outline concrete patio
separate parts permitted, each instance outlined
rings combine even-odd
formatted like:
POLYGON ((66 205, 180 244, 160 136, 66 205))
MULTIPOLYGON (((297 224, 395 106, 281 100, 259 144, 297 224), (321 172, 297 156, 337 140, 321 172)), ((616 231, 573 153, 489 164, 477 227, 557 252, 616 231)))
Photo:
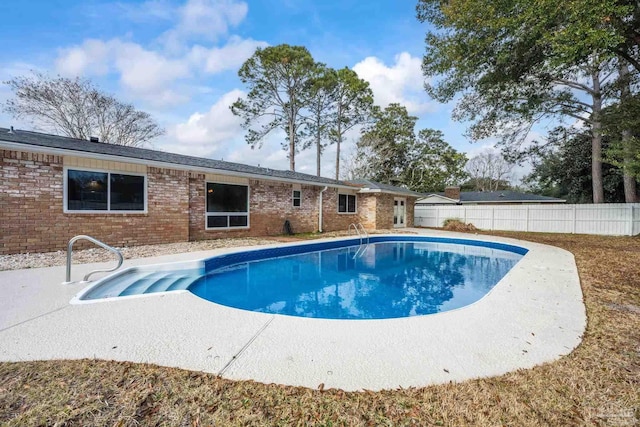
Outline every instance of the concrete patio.
MULTIPOLYGON (((559 248, 504 238, 415 229, 419 234, 496 241, 524 247, 530 251, 481 301, 457 310, 431 315, 385 320, 335 320, 303 318, 244 311, 205 301, 187 291, 76 305, 68 303, 86 284, 63 285, 65 266, 0 272, 0 361, 11 361, 93 358, 150 363, 218 374, 222 377, 316 388, 321 384, 346 390, 373 390, 427 385, 495 375, 552 361, 571 352, 580 342, 586 325, 586 316, 576 265, 572 254, 559 248)), ((124 261, 124 267, 204 258, 240 249, 234 248, 124 261)), ((87 272, 112 263, 73 265, 73 278, 77 280, 87 272)))

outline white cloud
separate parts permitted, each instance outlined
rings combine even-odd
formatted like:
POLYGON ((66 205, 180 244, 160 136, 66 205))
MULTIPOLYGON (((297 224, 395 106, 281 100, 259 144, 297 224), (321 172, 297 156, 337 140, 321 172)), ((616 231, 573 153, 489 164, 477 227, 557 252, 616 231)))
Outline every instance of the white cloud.
POLYGON ((234 27, 244 20, 248 11, 248 5, 244 2, 233 0, 188 0, 186 4, 180 8, 178 12, 179 20, 175 27, 164 33, 161 37, 168 49, 172 51, 180 50, 183 43, 194 38, 215 41, 221 36, 226 35, 229 31, 230 27, 234 27))
POLYGON ((421 69, 421 58, 411 56, 407 51, 395 56, 395 64, 389 67, 376 57, 368 57, 356 64, 352 69, 362 78, 369 82, 374 93, 376 103, 383 107, 390 103, 399 103, 407 107, 408 112, 412 114, 419 114, 433 109, 434 105, 430 103, 424 89, 424 79, 421 69))
POLYGON ((238 145, 243 138, 243 132, 241 126, 242 120, 230 111, 229 106, 239 98, 244 97, 244 92, 236 89, 226 93, 207 111, 203 113, 199 112, 194 113, 185 121, 169 128, 168 133, 163 142, 158 143, 158 148, 168 151, 189 155, 220 158, 225 156, 231 146, 238 145))
POLYGON ((268 43, 251 39, 243 39, 233 35, 224 46, 208 49, 202 46, 197 45, 192 48, 189 57, 192 62, 201 69, 208 73, 216 73, 228 70, 238 69, 255 51, 259 47, 266 47, 268 43))
POLYGON ((160 53, 146 49, 138 44, 115 39, 105 41, 90 39, 77 46, 61 50, 56 62, 56 68, 59 73, 66 76, 84 75, 89 76, 104 75, 111 72, 117 72, 120 77, 120 83, 130 96, 146 100, 155 105, 174 105, 189 99, 171 86, 177 80, 187 78, 191 75, 189 63, 183 59, 174 59, 164 56, 160 53))
POLYGON ((245 17, 249 8, 246 3, 233 0, 189 0, 185 6, 181 9, 181 20, 177 30, 190 34, 197 34, 215 37, 222 34, 226 34, 229 26, 237 26, 245 17))
POLYGON ((114 62, 115 66, 120 73, 121 81, 126 88, 144 94, 153 92, 163 88, 169 83, 181 78, 189 77, 190 73, 189 65, 186 61, 179 59, 170 59, 156 52, 147 50, 134 43, 125 43, 117 41, 110 43, 113 47, 114 62))
POLYGON ((103 76, 114 74, 118 76, 121 86, 128 99, 145 101, 156 107, 172 106, 189 101, 193 94, 200 92, 201 85, 193 81, 195 77, 236 69, 261 46, 268 46, 265 42, 233 36, 228 37, 227 42, 218 46, 189 45, 195 39, 217 42, 218 38, 228 35, 229 29, 238 25, 245 19, 248 9, 246 2, 235 0, 187 0, 183 6, 177 6, 165 0, 149 0, 138 6, 116 3, 112 7, 117 9, 130 20, 150 19, 171 22, 173 26, 159 37, 164 46, 152 48, 116 37, 108 40, 88 39, 80 44, 61 49, 55 62, 56 71, 65 76, 103 76), (189 79, 190 85, 180 84, 189 79), (148 9, 149 16, 144 14, 144 9, 148 9))
POLYGON ((55 67, 57 72, 65 76, 94 75, 105 75, 109 70, 110 46, 101 40, 93 39, 87 39, 80 45, 74 46, 69 48, 61 49, 55 63, 55 67))

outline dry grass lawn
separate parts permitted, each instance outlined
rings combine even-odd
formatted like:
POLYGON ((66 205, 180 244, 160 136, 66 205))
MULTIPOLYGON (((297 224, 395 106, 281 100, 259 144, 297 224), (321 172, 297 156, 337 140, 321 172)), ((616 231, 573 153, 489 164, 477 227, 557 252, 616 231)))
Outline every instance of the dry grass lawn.
POLYGON ((588 324, 583 343, 571 354, 556 362, 491 378, 446 385, 378 392, 346 392, 335 390, 318 390, 247 382, 236 382, 218 378, 213 375, 141 364, 100 361, 96 360, 0 363, 0 424, 12 426, 48 425, 116 426, 159 425, 198 426, 213 425, 312 425, 331 426, 352 425, 391 426, 414 425, 472 425, 549 426, 600 425, 628 426, 640 424, 640 238, 522 233, 498 233, 502 235, 563 247, 575 254, 587 307, 588 324))

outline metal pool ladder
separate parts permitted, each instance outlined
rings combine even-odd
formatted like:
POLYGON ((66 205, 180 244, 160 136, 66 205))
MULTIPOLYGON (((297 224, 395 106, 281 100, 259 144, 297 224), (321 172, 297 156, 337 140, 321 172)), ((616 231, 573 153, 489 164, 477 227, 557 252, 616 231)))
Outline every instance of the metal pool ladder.
POLYGON ((120 268, 123 262, 123 256, 120 251, 92 237, 85 235, 77 235, 70 240, 68 244, 66 270, 66 281, 61 284, 69 284, 73 283, 71 280, 71 272, 73 245, 77 240, 87 240, 112 252, 118 256, 118 264, 114 268, 108 269, 101 269, 92 271, 85 275, 82 281, 87 282, 90 276, 96 273, 103 272, 111 272, 120 268))
POLYGON ((352 227, 357 234, 360 240, 360 245, 353 257, 354 259, 362 254, 368 245, 369 243, 369 234, 361 223, 351 223, 348 229, 349 233, 352 227), (362 245, 366 238, 365 246, 362 245))

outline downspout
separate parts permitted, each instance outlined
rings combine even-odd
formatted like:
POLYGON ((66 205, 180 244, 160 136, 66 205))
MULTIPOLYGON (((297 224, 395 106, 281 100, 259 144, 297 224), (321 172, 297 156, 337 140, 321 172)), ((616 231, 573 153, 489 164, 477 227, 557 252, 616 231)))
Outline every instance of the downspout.
POLYGON ((328 188, 328 186, 326 186, 320 191, 319 198, 319 220, 318 218, 319 224, 319 232, 322 233, 323 231, 323 194, 328 188))

